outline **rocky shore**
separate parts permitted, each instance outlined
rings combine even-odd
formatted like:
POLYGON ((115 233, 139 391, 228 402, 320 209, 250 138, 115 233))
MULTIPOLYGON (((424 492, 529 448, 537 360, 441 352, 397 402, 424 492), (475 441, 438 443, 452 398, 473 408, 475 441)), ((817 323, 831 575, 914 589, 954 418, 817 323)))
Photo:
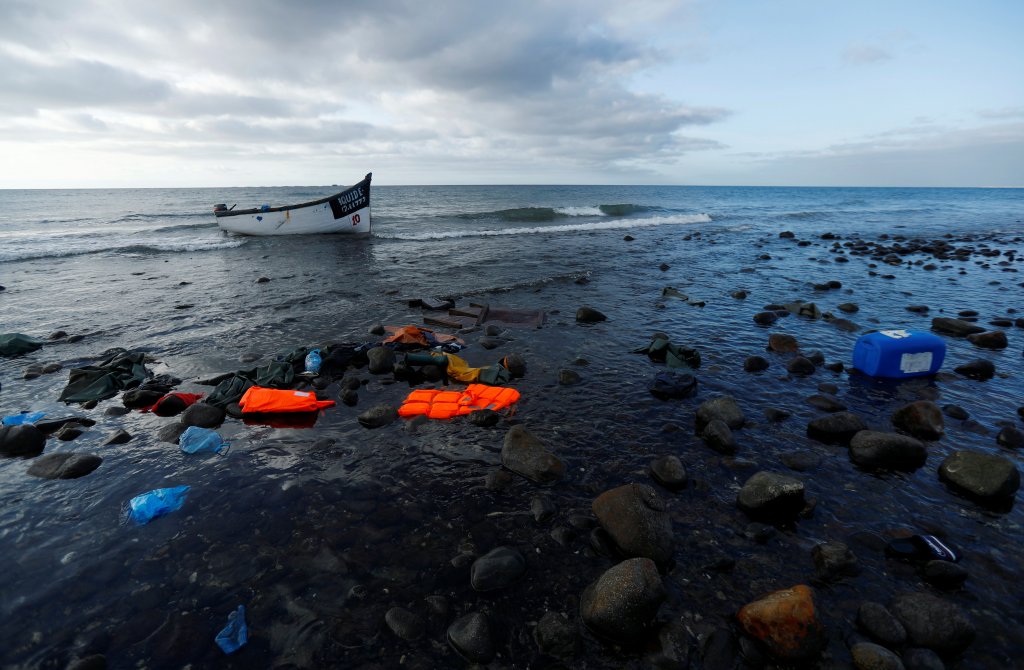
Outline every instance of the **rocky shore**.
MULTIPOLYGON (((749 262, 712 294, 668 287, 645 305, 580 303, 537 331, 477 327, 457 332, 477 359, 516 356, 522 400, 513 412, 481 411, 445 422, 398 418, 397 407, 410 388, 442 387, 443 370, 425 370, 413 385, 400 355, 376 345, 360 363, 294 385, 338 404, 307 430, 247 426, 235 412, 199 402, 169 416, 137 418, 138 393, 72 408, 61 418, 0 428, 0 453, 34 479, 87 481, 132 456, 139 443, 165 456, 189 425, 222 431, 234 444, 224 463, 291 458, 281 451, 302 449, 288 487, 250 484, 231 500, 211 494, 163 521, 176 530, 147 547, 139 563, 124 565, 140 615, 129 620, 96 619, 48 647, 24 630, 10 648, 17 663, 32 658, 44 667, 102 668, 145 657, 155 667, 271 666, 284 658, 291 667, 691 668, 850 667, 860 670, 1006 667, 1024 650, 1012 598, 990 601, 1020 576, 1019 460, 1024 441, 1024 386, 1019 373, 1024 330, 1021 237, 913 239, 884 234, 873 240, 827 232, 807 240, 785 231, 759 240, 749 262), (908 319, 950 343, 947 359, 938 375, 892 383, 862 375, 843 354, 860 333, 908 319), (1011 288, 1000 312, 932 306, 892 289, 886 324, 873 316, 862 324, 848 277, 889 283, 905 272, 930 273, 950 284, 970 270, 1011 288), (222 618, 240 598, 247 601, 251 642, 225 661, 211 643, 222 618), (796 285, 770 292, 744 281, 781 255, 799 255, 806 273, 796 285), (665 316, 696 321, 726 308, 732 315, 729 353, 665 316), (698 352, 673 369, 649 349, 646 357, 620 344, 661 340, 698 352), (925 535, 956 549, 956 559, 896 549, 925 535), (988 426, 974 419, 997 398, 1002 416, 988 426), (822 324, 844 339, 826 347, 822 324), (223 526, 210 518, 223 502, 223 526), (160 608, 169 596, 175 611, 160 608)), ((2 394, 73 366, 73 361, 53 361, 68 333, 55 333, 16 381, 5 375, 2 394)), ((684 274, 667 262, 649 270, 679 286, 684 274)), ((715 240, 695 232, 683 240, 711 247, 715 240)), ((193 460, 177 467, 180 478, 198 469, 193 460)), ((177 389, 209 391, 192 378, 177 389)), ((579 281, 573 296, 587 296, 587 282, 579 281)), ((159 532, 157 523, 132 537, 159 532)), ((642 244, 641 232, 621 244, 642 244)))

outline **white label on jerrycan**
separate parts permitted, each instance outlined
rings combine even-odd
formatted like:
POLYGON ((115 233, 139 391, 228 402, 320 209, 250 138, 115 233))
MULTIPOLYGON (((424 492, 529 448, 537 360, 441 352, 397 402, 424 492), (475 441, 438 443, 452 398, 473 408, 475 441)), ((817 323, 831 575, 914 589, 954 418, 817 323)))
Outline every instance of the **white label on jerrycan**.
POLYGON ((910 333, 905 330, 883 330, 878 332, 883 335, 889 337, 893 339, 902 339, 910 337, 910 333))
POLYGON ((925 352, 917 353, 909 353, 901 355, 900 364, 900 371, 907 374, 926 372, 930 370, 932 364, 933 356, 932 352, 925 352))

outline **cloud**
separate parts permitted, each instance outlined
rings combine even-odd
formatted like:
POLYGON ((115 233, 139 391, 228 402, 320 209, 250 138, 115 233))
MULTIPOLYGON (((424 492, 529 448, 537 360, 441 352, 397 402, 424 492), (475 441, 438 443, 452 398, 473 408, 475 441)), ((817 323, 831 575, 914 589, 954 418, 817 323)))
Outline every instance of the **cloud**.
POLYGON ((247 143, 271 153, 379 151, 383 155, 456 155, 469 162, 516 156, 581 165, 633 166, 671 160, 688 152, 720 147, 717 142, 682 132, 727 118, 728 110, 630 90, 630 77, 669 59, 646 39, 659 18, 677 11, 669 1, 637 2, 626 12, 616 2, 555 3, 538 0, 500 4, 442 0, 427 5, 409 0, 279 2, 275 0, 183 0, 167 5, 126 1, 33 3, 9 0, 0 36, 0 135, 12 139, 37 133, 53 140, 107 142, 119 151, 178 151, 200 157, 223 152, 233 143, 247 143))
POLYGON ((1018 119, 1024 119, 1024 106, 1018 106, 1016 107, 1005 107, 997 109, 987 109, 978 111, 978 116, 987 119, 1007 120, 1018 119))
POLYGON ((845 63, 856 65, 862 65, 878 63, 893 59, 892 53, 878 46, 872 45, 850 45, 843 52, 843 59, 845 63))

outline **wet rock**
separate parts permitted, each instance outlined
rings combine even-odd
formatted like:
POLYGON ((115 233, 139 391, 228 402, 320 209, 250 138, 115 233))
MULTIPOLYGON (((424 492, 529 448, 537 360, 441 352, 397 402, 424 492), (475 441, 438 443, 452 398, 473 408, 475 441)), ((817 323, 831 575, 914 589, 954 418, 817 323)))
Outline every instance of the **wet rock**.
POLYGON ((34 456, 44 451, 46 437, 39 429, 32 425, 24 424, 11 426, 0 426, 0 455, 9 456, 34 456))
POLYGON ((848 313, 855 313, 859 311, 859 306, 854 303, 846 303, 838 304, 837 308, 841 311, 848 313))
POLYGON ((847 319, 843 318, 832 318, 828 320, 832 326, 844 332, 858 332, 861 328, 858 324, 847 319))
POLYGON ((811 471, 819 467, 821 463, 821 457, 810 451, 795 451, 783 453, 780 457, 780 461, 790 469, 801 472, 811 471))
POLYGON ((930 310, 927 305, 910 305, 905 308, 907 311, 920 314, 927 314, 930 310))
POLYGON ((394 351, 386 347, 379 346, 369 349, 366 353, 368 364, 368 371, 372 374, 385 374, 394 371, 395 357, 394 351))
POLYGON ((531 511, 536 522, 541 523, 545 522, 553 518, 557 511, 557 507, 551 499, 543 495, 536 495, 531 500, 531 511))
POLYGON ((903 645, 906 639, 906 631, 901 623, 884 605, 874 602, 864 602, 857 612, 857 625, 873 639, 886 646, 897 647, 903 645))
POLYGON ((559 369, 558 382, 561 385, 575 385, 581 381, 581 376, 576 371, 569 369, 559 369))
POLYGON ((664 370, 656 374, 654 379, 648 387, 651 394, 661 400, 678 399, 690 396, 696 393, 698 383, 696 378, 691 374, 670 370, 664 370))
POLYGON ((964 409, 957 405, 949 404, 942 407, 942 410, 945 415, 953 419, 962 421, 969 418, 969 413, 964 409))
POLYGON ((840 373, 844 371, 844 367, 843 363, 839 362, 834 362, 824 365, 823 367, 828 370, 835 373, 840 373))
POLYGON ((790 411, 769 407, 764 410, 765 418, 769 421, 775 423, 783 421, 787 419, 792 415, 790 411))
POLYGON ((58 330, 49 334, 48 337, 49 340, 55 340, 64 338, 68 336, 67 332, 62 330, 58 330))
POLYGON ((567 660, 573 658, 578 652, 580 648, 580 639, 576 627, 566 614, 548 611, 539 620, 533 632, 533 637, 541 653, 556 658, 567 660))
POLYGON ((904 663, 905 670, 946 670, 946 666, 935 652, 929 649, 919 648, 909 648, 904 651, 902 655, 902 659, 904 663))
POLYGON ((679 458, 669 453, 658 457, 650 462, 650 472, 653 479, 662 486, 671 491, 679 490, 686 487, 688 480, 686 470, 679 458))
POLYGON ((949 455, 941 464, 939 470, 939 479, 957 490, 977 497, 987 499, 1003 499, 1014 495, 1020 485, 1020 474, 1014 462, 1002 456, 970 451, 956 451, 949 455))
POLYGON ((798 585, 791 588, 777 591, 744 606, 736 616, 745 632, 762 643, 773 657, 784 662, 800 662, 812 660, 817 657, 824 645, 824 629, 817 617, 813 597, 813 591, 807 585, 798 585))
POLYGON ((809 375, 814 373, 816 369, 815 364, 807 358, 802 356, 797 356, 788 362, 787 366, 787 370, 790 374, 797 375, 809 375))
POLYGON ((605 321, 607 318, 603 313, 593 308, 584 305, 583 307, 579 308, 576 314, 576 321, 583 323, 593 323, 605 321))
POLYGON ((80 427, 91 427, 95 425, 95 421, 86 417, 74 416, 47 421, 40 421, 34 424, 38 430, 48 436, 53 435, 68 424, 74 424, 80 427))
POLYGON ((271 281, 269 277, 263 276, 262 276, 257 279, 255 283, 259 284, 268 283, 271 281))
POLYGON ((744 370, 748 372, 758 372, 769 368, 769 361, 763 357, 754 355, 747 357, 744 362, 744 370))
POLYGON ((760 471, 749 478, 738 493, 736 504, 752 518, 775 522, 788 522, 796 518, 804 506, 804 484, 800 480, 783 474, 766 471, 760 471))
POLYGON ((34 460, 26 474, 43 479, 73 479, 87 475, 99 467, 103 459, 97 455, 91 454, 68 453, 64 452, 43 455, 34 460))
POLYGON ((791 239, 795 238, 795 234, 791 231, 783 231, 779 233, 779 238, 786 239, 791 239))
POLYGON ((941 333, 959 337, 965 337, 970 335, 984 332, 984 328, 980 327, 968 322, 958 319, 946 317, 938 317, 932 319, 932 329, 941 333))
POLYGON ((101 443, 101 446, 107 446, 123 444, 131 440, 133 436, 125 430, 121 429, 106 437, 108 438, 101 443))
POLYGON ((501 415, 496 411, 489 409, 483 409, 474 411, 467 415, 467 421, 471 424, 478 427, 492 427, 501 421, 501 415))
POLYGON ((918 440, 901 434, 865 430, 857 433, 850 441, 849 450, 850 459, 861 467, 912 471, 924 465, 927 458, 926 446, 918 440))
POLYGON ((732 429, 741 428, 745 422, 745 416, 735 400, 729 396, 723 396, 703 402, 696 411, 696 430, 701 430, 713 420, 720 420, 732 429))
POLYGON ((938 588, 948 590, 960 588, 969 576, 966 569, 953 562, 940 560, 933 560, 926 563, 922 571, 922 575, 927 582, 938 588))
POLYGON ((777 353, 796 353, 799 349, 799 345, 795 337, 787 334, 775 333, 769 336, 768 346, 768 350, 777 353))
POLYGON ((495 651, 489 619, 485 614, 478 612, 473 612, 458 619, 450 625, 447 631, 447 638, 449 643, 458 654, 470 662, 485 664, 494 659, 495 651))
POLYGON ((178 444, 180 436, 188 427, 179 421, 167 425, 163 427, 158 431, 157 436, 160 441, 174 444, 178 444))
POLYGON ((398 418, 397 410, 392 406, 385 404, 379 404, 361 413, 357 418, 358 422, 364 427, 370 429, 376 429, 390 424, 398 418))
POLYGON ((659 265, 659 269, 663 272, 667 271, 670 269, 670 265, 666 263, 662 263, 659 265))
POLYGON ((851 654, 854 666, 858 670, 906 670, 899 656, 882 646, 868 642, 863 642, 852 645, 851 654))
POLYGON ((720 453, 728 455, 735 454, 737 450, 737 442, 731 430, 726 422, 719 419, 712 419, 704 428, 701 432, 701 436, 704 442, 711 448, 720 453))
POLYGON ((137 409, 150 407, 166 394, 160 391, 156 391, 140 389, 134 389, 125 392, 122 396, 122 403, 126 408, 137 409))
POLYGON ((1024 449, 1024 432, 1013 426, 1007 425, 1002 428, 996 437, 996 441, 999 446, 1012 449, 1024 449))
POLYGON ((513 484, 515 480, 514 476, 508 471, 499 467, 492 470, 485 476, 485 488, 490 491, 503 491, 513 484))
POLYGON ((778 320, 778 316, 774 312, 765 311, 754 314, 753 320, 756 324, 765 326, 773 324, 778 320))
POLYGON ((340 394, 339 399, 344 405, 352 407, 358 404, 359 397, 356 391, 349 389, 345 389, 340 394))
POLYGON ((807 403, 813 407, 822 411, 832 413, 847 410, 846 405, 837 399, 829 395, 821 394, 816 394, 807 398, 807 403))
POLYGON ((978 347, 997 350, 1004 349, 1008 346, 1008 340, 1005 331, 992 331, 969 335, 966 337, 971 343, 978 347))
POLYGON ((701 657, 702 662, 700 667, 709 670, 737 670, 743 666, 740 654, 740 644, 735 634, 729 628, 719 627, 707 634, 700 645, 701 657))
POLYGON ((648 558, 631 558, 623 561, 604 572, 596 581, 589 585, 581 596, 580 605, 581 618, 590 629, 597 633, 622 642, 633 641, 643 633, 653 620, 666 596, 666 592, 655 563, 648 558))
POLYGON ((602 527, 625 556, 650 558, 660 565, 667 565, 671 560, 675 542, 671 520, 665 504, 651 487, 633 482, 602 493, 592 502, 592 510, 602 527))
POLYGON ((834 541, 829 541, 817 545, 811 549, 811 555, 815 568, 817 578, 824 581, 834 581, 845 576, 856 576, 860 571, 858 560, 848 546, 840 542, 834 541))
POLYGON ((104 415, 114 417, 123 416, 129 413, 131 409, 121 406, 114 405, 112 406, 108 406, 104 411, 104 415))
POLYGON ((980 360, 974 360, 954 368, 955 372, 968 378, 979 380, 987 380, 992 378, 995 374, 995 366, 991 361, 979 359, 980 360))
POLYGON ((523 424, 512 426, 506 435, 501 453, 502 466, 539 484, 547 484, 561 479, 565 472, 565 464, 553 454, 547 451, 542 442, 528 431, 523 424))
POLYGON ((386 330, 383 324, 373 324, 369 330, 369 334, 376 336, 381 336, 386 334, 386 330))
POLYGON ((925 400, 921 400, 910 403, 899 409, 893 414, 892 421, 896 427, 920 439, 927 440, 938 440, 944 433, 944 422, 941 410, 935 403, 925 400))
POLYGON ((425 631, 425 623, 422 618, 406 609, 399 607, 393 607, 386 612, 385 617, 385 621, 389 629, 398 637, 407 641, 413 641, 422 637, 425 631))
POLYGON ((974 625, 957 605, 925 593, 908 593, 896 597, 891 604, 890 609, 907 631, 909 641, 914 645, 931 649, 940 654, 957 654, 965 650, 971 643, 976 635, 974 625))
POLYGON ((742 290, 738 290, 731 293, 731 297, 742 300, 748 297, 747 291, 742 290))
POLYGON ((848 444, 855 434, 867 429, 867 425, 855 414, 848 412, 839 412, 814 419, 807 425, 807 435, 814 440, 828 444, 848 444))
POLYGON ((61 426, 52 436, 62 441, 70 441, 75 439, 81 435, 84 431, 83 425, 71 422, 68 422, 61 426))
POLYGON ((509 372, 512 378, 521 378, 525 376, 527 366, 525 358, 520 353, 512 353, 505 356, 502 360, 502 364, 509 372))
POLYGON ((524 574, 527 566, 525 558, 518 550, 512 547, 503 546, 494 549, 472 563, 470 580, 473 589, 479 592, 485 592, 497 590, 504 588, 516 580, 524 574))
POLYGON ((219 427, 224 421, 226 414, 224 410, 209 404, 200 402, 190 406, 181 414, 180 421, 185 427, 195 426, 212 429, 219 427))
MULTIPOLYGON (((652 651, 645 657, 646 667, 656 670, 686 670, 689 666, 692 637, 685 625, 680 621, 675 620, 662 625, 657 630, 657 649, 652 651)), ((711 670, 710 665, 705 667, 711 670)))

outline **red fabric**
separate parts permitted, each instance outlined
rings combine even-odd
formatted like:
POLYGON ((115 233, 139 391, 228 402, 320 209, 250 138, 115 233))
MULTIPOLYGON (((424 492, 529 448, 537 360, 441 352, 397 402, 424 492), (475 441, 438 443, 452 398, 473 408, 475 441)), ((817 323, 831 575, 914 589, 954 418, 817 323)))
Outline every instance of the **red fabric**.
POLYGON ((168 398, 173 397, 177 398, 183 401, 186 407, 193 405, 204 396, 204 394, 184 393, 180 393, 179 392, 166 394, 150 407, 142 408, 140 412, 150 412, 156 410, 157 407, 168 398))

